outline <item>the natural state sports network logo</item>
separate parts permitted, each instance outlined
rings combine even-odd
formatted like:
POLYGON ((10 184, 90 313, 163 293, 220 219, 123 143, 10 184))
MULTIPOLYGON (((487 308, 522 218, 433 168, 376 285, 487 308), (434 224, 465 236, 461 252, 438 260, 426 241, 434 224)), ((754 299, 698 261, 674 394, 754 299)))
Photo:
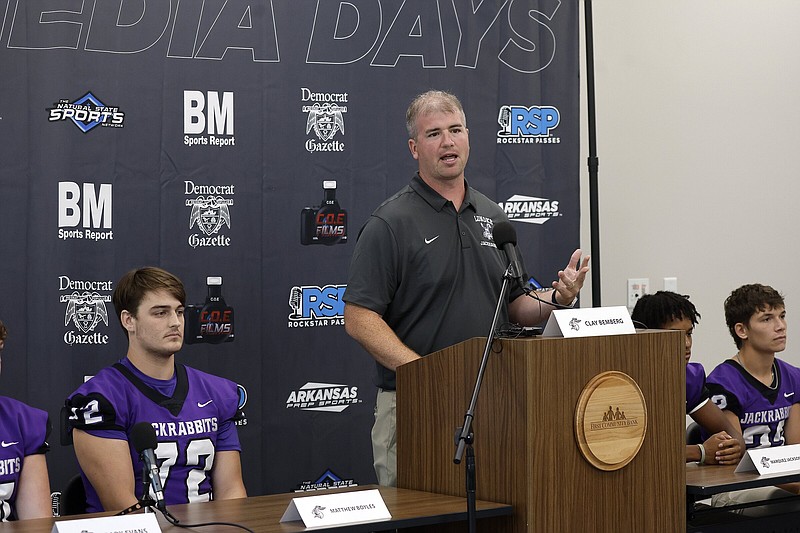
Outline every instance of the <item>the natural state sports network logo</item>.
POLYGON ((90 91, 83 96, 72 102, 67 99, 59 99, 52 108, 47 108, 49 122, 72 121, 83 133, 87 133, 98 126, 122 128, 126 114, 117 107, 109 106, 105 104, 90 91))

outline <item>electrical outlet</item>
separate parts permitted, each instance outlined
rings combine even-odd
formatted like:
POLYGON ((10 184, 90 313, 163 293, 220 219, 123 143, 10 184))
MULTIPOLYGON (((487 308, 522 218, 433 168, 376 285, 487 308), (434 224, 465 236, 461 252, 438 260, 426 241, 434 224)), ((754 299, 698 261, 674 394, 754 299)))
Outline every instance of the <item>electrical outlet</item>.
POLYGON ((678 292, 678 282, 677 277, 664 277, 663 280, 663 287, 665 291, 678 292))
POLYGON ((627 307, 632 310, 635 307, 636 303, 641 296, 649 293, 649 278, 628 278, 627 293, 628 302, 627 307))

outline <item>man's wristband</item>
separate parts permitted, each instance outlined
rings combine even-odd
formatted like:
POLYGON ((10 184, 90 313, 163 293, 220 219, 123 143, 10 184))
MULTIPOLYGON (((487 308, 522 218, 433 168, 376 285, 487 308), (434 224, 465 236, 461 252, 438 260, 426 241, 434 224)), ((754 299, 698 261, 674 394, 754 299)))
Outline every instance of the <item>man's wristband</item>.
POLYGON ((705 464, 706 454, 705 448, 704 448, 703 444, 697 444, 697 445, 700 449, 700 460, 696 464, 701 465, 705 464))
POLYGON ((551 298, 551 302, 557 306, 566 308, 570 308, 574 307, 577 301, 577 295, 570 303, 566 305, 562 304, 559 303, 556 298, 557 291, 554 289, 552 292, 551 298))

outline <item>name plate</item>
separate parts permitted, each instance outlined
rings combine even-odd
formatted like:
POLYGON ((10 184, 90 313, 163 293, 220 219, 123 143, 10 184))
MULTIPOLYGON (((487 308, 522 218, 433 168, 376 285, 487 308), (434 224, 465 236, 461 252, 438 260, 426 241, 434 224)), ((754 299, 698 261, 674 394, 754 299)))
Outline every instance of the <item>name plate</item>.
POLYGON ((135 531, 138 533, 161 533, 161 529, 154 513, 145 513, 143 514, 133 514, 121 516, 100 517, 96 518, 56 521, 50 533, 118 533, 126 531, 135 531))
POLYGON ((567 338, 625 334, 635 333, 635 329, 626 306, 613 306, 611 307, 563 309, 553 310, 547 322, 542 337, 563 337, 567 338))
POLYGON ((800 471, 800 444, 795 444, 773 447, 752 449, 746 451, 734 472, 750 472, 755 470, 761 475, 772 473, 783 473, 796 471, 800 471))
POLYGON ((280 521, 284 522, 302 520, 306 528, 367 522, 391 519, 391 515, 383 500, 378 489, 356 491, 298 498, 292 500, 280 521))

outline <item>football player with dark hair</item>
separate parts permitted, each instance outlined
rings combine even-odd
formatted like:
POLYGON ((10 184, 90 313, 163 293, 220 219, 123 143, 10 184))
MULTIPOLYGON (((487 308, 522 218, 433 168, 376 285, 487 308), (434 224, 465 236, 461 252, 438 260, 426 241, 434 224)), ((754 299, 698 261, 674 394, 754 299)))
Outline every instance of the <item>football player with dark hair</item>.
POLYGON ((117 316, 128 337, 129 346, 126 357, 113 365, 103 369, 76 390, 67 400, 75 449, 87 494, 87 511, 92 512, 127 509, 143 499, 142 463, 137 452, 129 441, 134 426, 143 421, 153 425, 158 444, 155 450, 166 505, 245 497, 240 458, 241 449, 235 424, 239 412, 237 384, 177 363, 174 355, 183 345, 185 294, 183 284, 178 278, 160 268, 146 267, 128 272, 117 284, 113 296, 117 316))
MULTIPOLYGON (((45 455, 50 450, 47 440, 50 430, 49 416, 45 411, 31 407, 19 401, 0 395, 0 436, 2 440, 0 448, 0 521, 47 517, 52 515, 49 479, 45 455)), ((0 320, 0 354, 2 354, 8 333, 4 324, 0 320)))
MULTIPOLYGON (((800 443, 800 370, 775 356, 786 348, 787 333, 786 312, 783 296, 772 287, 759 284, 748 284, 735 289, 725 301, 724 307, 727 326, 739 351, 734 356, 718 365, 708 376, 708 384, 713 400, 734 424, 741 429, 747 449, 762 448, 800 443)), ((728 505, 783 496, 800 493, 800 483, 721 494, 712 499, 713 505, 728 505)))
POLYGON ((632 320, 642 326, 655 329, 679 330, 685 332, 686 390, 686 412, 710 437, 706 438, 702 444, 686 444, 686 462, 695 461, 701 464, 737 464, 741 457, 744 449, 744 443, 741 434, 736 427, 710 399, 704 368, 700 363, 690 362, 693 331, 700 318, 700 314, 688 297, 669 291, 659 291, 654 294, 642 296, 637 302, 631 316, 632 320))

